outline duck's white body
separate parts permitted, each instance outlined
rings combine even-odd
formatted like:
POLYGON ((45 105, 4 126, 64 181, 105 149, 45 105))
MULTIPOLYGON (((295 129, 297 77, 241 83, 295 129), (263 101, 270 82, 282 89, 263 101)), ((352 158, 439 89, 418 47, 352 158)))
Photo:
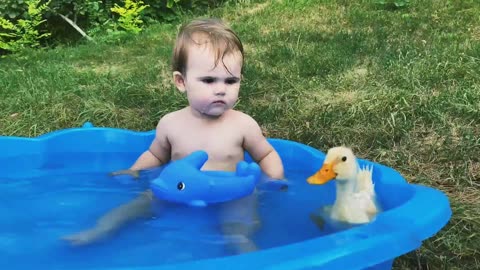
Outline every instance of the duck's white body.
POLYGON ((336 199, 331 210, 331 218, 335 220, 356 224, 367 223, 371 221, 380 210, 376 199, 372 177, 372 167, 359 168, 358 164, 355 157, 350 149, 343 147, 337 147, 329 150, 322 167, 318 172, 307 180, 311 184, 323 184, 332 179, 336 179, 336 199))
POLYGON ((372 172, 371 168, 363 168, 358 171, 356 179, 351 179, 347 181, 336 181, 336 199, 331 211, 331 218, 337 220, 355 224, 370 222, 378 212, 379 208, 376 202, 374 188, 372 180, 372 172))

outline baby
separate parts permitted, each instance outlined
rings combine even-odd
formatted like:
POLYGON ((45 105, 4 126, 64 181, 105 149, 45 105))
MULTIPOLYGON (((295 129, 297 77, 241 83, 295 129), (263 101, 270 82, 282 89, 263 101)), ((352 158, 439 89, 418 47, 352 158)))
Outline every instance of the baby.
MULTIPOLYGON (((261 128, 253 118, 244 113, 232 109, 237 101, 241 82, 244 53, 242 44, 237 34, 219 20, 205 19, 193 21, 181 28, 176 40, 173 56, 173 80, 178 90, 186 94, 189 105, 182 109, 167 114, 161 118, 156 128, 156 135, 148 150, 141 155, 127 172, 135 175, 140 170, 159 166, 173 160, 180 159, 197 150, 205 150, 210 157, 201 170, 211 170, 234 171, 238 162, 244 159, 244 151, 247 151, 260 166, 263 172, 273 179, 284 179, 284 172, 282 162, 278 154, 262 134, 261 128)), ((256 193, 249 196, 222 204, 220 208, 220 221, 223 233, 238 240, 234 246, 237 253, 253 251, 258 249, 250 237, 259 224, 256 212, 256 193)), ((75 245, 87 244, 97 240, 114 231, 127 222, 135 218, 152 216, 151 204, 157 199, 152 196, 152 190, 148 190, 130 202, 120 206, 99 219, 94 228, 63 238, 75 245)))

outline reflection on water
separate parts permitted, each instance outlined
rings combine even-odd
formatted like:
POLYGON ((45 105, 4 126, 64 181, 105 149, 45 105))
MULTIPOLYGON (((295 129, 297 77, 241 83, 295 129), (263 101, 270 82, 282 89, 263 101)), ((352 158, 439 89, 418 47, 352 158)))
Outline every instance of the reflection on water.
POLYGON ((329 206, 324 206, 313 212, 309 216, 311 221, 321 230, 323 234, 329 234, 350 229, 354 227, 360 226, 363 224, 353 224, 336 220, 331 218, 332 214, 332 205, 327 205, 329 206))

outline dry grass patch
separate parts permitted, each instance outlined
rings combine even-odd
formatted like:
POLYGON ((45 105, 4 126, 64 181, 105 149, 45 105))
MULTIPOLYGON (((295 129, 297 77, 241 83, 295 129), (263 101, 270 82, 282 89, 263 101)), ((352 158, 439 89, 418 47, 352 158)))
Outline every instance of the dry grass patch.
POLYGON ((98 75, 123 76, 128 73, 133 69, 126 64, 110 63, 101 63, 101 64, 94 62, 90 62, 88 63, 77 64, 72 65, 74 70, 78 73, 89 74, 87 73, 93 72, 98 75))
POLYGON ((326 7, 323 5, 310 5, 311 13, 310 11, 299 16, 296 12, 288 12, 291 10, 286 10, 284 15, 281 18, 273 20, 274 27, 270 24, 261 25, 259 32, 262 34, 270 34, 272 31, 287 32, 297 31, 301 29, 314 29, 315 31, 330 34, 335 34, 339 31, 348 31, 349 27, 345 17, 345 12, 344 8, 336 6, 337 7, 326 7))

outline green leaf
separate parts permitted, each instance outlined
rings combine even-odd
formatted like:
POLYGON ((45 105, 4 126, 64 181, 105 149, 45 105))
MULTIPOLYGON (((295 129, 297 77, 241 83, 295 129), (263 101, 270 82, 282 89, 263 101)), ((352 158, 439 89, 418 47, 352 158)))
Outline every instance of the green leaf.
POLYGON ((17 35, 6 33, 0 33, 0 36, 9 37, 14 37, 17 35))

